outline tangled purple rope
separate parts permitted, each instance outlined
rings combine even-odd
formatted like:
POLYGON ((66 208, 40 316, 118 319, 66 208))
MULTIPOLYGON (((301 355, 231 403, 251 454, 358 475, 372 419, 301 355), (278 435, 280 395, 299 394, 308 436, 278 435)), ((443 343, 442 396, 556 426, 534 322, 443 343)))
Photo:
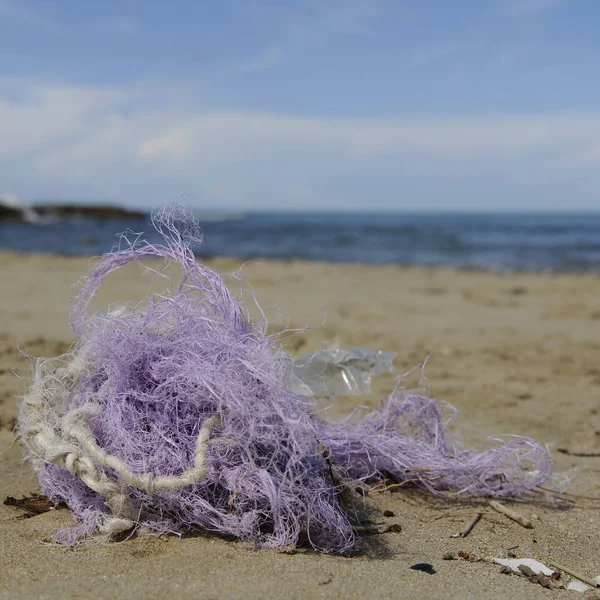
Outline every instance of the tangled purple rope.
POLYGON ((412 480, 435 493, 452 493, 476 496, 512 496, 525 494, 548 480, 553 466, 548 450, 532 440, 518 437, 480 452, 466 450, 449 439, 443 405, 426 396, 395 391, 378 411, 333 424, 316 415, 314 400, 289 391, 293 361, 266 333, 266 327, 253 324, 217 273, 195 261, 191 245, 202 240, 197 224, 181 207, 169 206, 154 214, 153 224, 166 240, 162 246, 136 240, 104 256, 85 281, 72 311, 72 326, 78 340, 73 352, 64 357, 38 362, 34 381, 21 407, 20 435, 38 472, 42 491, 57 501, 64 501, 82 524, 61 534, 60 539, 67 544, 97 532, 110 537, 139 525, 160 532, 177 532, 193 527, 251 541, 259 547, 278 548, 306 543, 325 552, 347 553, 358 544, 343 491, 379 479, 412 480), (88 316, 88 305, 106 276, 130 262, 157 257, 179 265, 184 273, 173 295, 154 295, 137 307, 88 316))

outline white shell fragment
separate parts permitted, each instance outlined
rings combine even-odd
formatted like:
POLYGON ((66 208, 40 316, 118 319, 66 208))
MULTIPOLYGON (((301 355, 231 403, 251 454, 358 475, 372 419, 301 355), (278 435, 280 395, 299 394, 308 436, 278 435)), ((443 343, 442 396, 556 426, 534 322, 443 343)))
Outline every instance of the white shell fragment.
POLYGON ((600 587, 600 575, 596 577, 595 576, 594 581, 597 587, 600 587))
POLYGON ((536 575, 540 573, 547 576, 551 576, 554 571, 544 564, 534 559, 527 558, 517 559, 518 558, 512 559, 494 558, 493 561, 498 564, 506 566, 516 573, 520 573, 519 568, 521 565, 529 567, 536 575))
POLYGON ((593 588, 586 584, 580 581, 575 581, 575 580, 570 582, 567 586, 567 590, 571 590, 579 592, 586 592, 593 589, 593 588))

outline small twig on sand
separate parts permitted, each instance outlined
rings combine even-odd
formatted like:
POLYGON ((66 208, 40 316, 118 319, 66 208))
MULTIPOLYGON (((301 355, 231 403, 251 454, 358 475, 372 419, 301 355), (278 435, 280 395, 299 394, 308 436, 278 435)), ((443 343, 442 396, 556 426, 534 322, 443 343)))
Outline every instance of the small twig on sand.
POLYGON ((495 514, 495 511, 490 510, 476 509, 468 509, 458 508, 446 512, 438 516, 431 519, 431 522, 435 522, 442 519, 450 517, 457 517, 473 515, 478 514, 484 515, 489 514, 495 514))
POLYGON ((380 525, 374 524, 362 525, 358 525, 353 527, 354 531, 358 533, 375 534, 382 534, 390 532, 399 532, 403 529, 400 524, 394 523, 396 524, 386 524, 380 525))
POLYGON ((413 478, 404 480, 404 481, 387 485, 385 483, 381 483, 371 488, 369 492, 383 493, 392 489, 404 486, 411 483, 416 483, 426 481, 435 481, 439 479, 444 476, 438 476, 430 478, 413 478))
POLYGON ((578 457, 600 457, 600 452, 581 452, 571 451, 566 448, 558 448, 557 450, 558 452, 569 456, 578 457))
POLYGON ((547 562, 553 567, 561 571, 563 571, 569 575, 585 583, 595 589, 597 586, 596 582, 582 575, 581 575, 570 569, 558 564, 551 560, 547 560, 547 562))
POLYGON ((490 506, 497 511, 503 514, 510 519, 518 523, 524 527, 528 529, 533 529, 533 522, 521 514, 507 507, 496 500, 492 500, 488 502, 490 506))
POLYGON ((559 497, 564 500, 567 500, 567 498, 561 498, 564 496, 577 499, 592 500, 590 501, 600 502, 600 496, 591 496, 585 495, 566 492, 561 492, 547 488, 542 486, 538 486, 540 490, 551 493, 559 497))
POLYGON ((463 538, 469 535, 471 531, 480 519, 483 513, 476 513, 472 519, 462 531, 456 534, 451 535, 452 538, 463 538))

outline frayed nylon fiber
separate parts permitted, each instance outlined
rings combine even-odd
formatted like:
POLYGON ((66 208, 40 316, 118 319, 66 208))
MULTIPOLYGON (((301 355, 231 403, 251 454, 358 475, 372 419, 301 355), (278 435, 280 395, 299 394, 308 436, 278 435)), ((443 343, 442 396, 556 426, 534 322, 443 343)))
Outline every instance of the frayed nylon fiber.
POLYGON ((38 362, 32 387, 22 402, 19 429, 46 495, 66 503, 82 525, 59 533, 59 541, 69 544, 98 532, 109 537, 138 525, 162 532, 180 532, 192 527, 235 537, 265 548, 282 548, 306 543, 325 552, 348 553, 358 545, 343 491, 374 480, 414 481, 435 493, 455 493, 479 496, 511 496, 525 494, 547 481, 553 470, 548 450, 532 440, 520 438, 498 443, 481 452, 470 451, 449 440, 444 406, 427 396, 395 390, 379 410, 332 424, 319 417, 313 401, 288 390, 293 360, 266 333, 266 324, 253 324, 217 273, 196 262, 191 246, 202 239, 196 223, 182 207, 168 206, 154 214, 153 223, 166 242, 157 246, 138 239, 104 256, 83 284, 72 311, 72 327, 79 340, 70 355, 38 362), (88 316, 88 305, 106 276, 130 262, 156 257, 178 264, 184 272, 172 295, 154 295, 137 307, 88 316))

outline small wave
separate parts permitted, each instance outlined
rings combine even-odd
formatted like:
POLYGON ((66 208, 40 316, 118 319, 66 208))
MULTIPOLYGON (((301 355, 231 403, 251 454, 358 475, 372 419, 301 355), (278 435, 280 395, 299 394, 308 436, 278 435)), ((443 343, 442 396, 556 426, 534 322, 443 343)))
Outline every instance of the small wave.
POLYGON ((242 221, 248 218, 247 213, 240 212, 214 211, 209 211, 195 210, 193 213, 195 217, 201 225, 204 223, 214 223, 232 221, 242 221))

